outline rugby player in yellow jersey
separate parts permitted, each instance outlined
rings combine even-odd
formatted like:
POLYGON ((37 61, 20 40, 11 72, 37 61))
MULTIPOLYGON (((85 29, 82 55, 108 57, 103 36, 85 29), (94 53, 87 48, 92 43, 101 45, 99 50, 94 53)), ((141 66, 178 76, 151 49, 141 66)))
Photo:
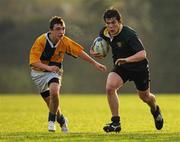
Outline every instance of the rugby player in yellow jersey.
POLYGON ((62 133, 63 132, 67 132, 68 130, 67 122, 61 111, 59 104, 59 95, 61 83, 62 73, 62 64, 64 56, 65 53, 74 57, 79 57, 88 62, 94 65, 96 69, 100 71, 105 72, 107 67, 97 62, 92 58, 85 52, 83 51, 83 47, 77 43, 66 36, 65 35, 65 23, 64 21, 61 17, 55 16, 50 19, 50 28, 49 32, 43 34, 37 38, 32 47, 30 53, 30 59, 29 63, 31 67, 31 75, 32 79, 36 85, 39 89, 40 93, 47 105, 49 109, 48 124, 48 130, 53 132, 56 130, 55 121, 57 121, 60 125, 62 133))

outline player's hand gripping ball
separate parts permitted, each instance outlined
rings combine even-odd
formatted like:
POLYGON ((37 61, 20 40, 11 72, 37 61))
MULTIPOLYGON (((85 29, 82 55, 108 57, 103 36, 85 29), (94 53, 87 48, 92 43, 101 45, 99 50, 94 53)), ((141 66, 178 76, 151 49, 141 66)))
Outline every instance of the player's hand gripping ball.
POLYGON ((109 48, 109 46, 107 42, 101 37, 97 37, 94 41, 93 43, 92 50, 97 53, 98 53, 104 57, 108 54, 109 48))

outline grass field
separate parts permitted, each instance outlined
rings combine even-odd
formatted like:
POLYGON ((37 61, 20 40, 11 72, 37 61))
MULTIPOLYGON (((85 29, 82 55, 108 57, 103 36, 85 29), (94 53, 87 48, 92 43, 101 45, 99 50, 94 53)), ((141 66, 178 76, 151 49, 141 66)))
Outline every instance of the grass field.
POLYGON ((31 142, 35 141, 40 142, 120 142, 118 141, 127 142, 180 142, 180 94, 178 95, 167 94, 161 95, 157 95, 157 100, 161 107, 162 112, 165 120, 164 128, 159 131, 155 129, 153 119, 149 111, 148 106, 143 103, 138 97, 137 95, 120 95, 120 111, 121 115, 122 131, 118 133, 107 134, 103 132, 102 128, 104 124, 109 122, 111 117, 107 102, 105 95, 64 95, 62 94, 60 98, 61 102, 61 105, 64 115, 68 116, 70 132, 65 134, 61 133, 57 124, 57 131, 54 133, 49 133, 47 130, 47 117, 48 111, 45 105, 40 96, 36 95, 21 95, 0 95, 0 142, 31 142))

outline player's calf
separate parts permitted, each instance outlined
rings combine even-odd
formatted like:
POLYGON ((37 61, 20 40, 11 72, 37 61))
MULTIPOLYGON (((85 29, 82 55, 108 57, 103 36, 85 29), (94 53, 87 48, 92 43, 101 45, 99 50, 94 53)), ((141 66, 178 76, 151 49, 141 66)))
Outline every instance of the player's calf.
POLYGON ((58 116, 57 117, 57 121, 59 124, 61 128, 61 131, 64 132, 68 132, 68 126, 67 122, 68 124, 67 118, 66 118, 62 115, 58 116))

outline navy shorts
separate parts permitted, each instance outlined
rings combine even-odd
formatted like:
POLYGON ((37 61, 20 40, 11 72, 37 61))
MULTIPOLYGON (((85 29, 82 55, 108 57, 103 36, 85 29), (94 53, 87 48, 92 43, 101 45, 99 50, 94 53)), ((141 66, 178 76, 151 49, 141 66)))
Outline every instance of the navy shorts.
POLYGON ((123 68, 120 66, 114 66, 114 69, 113 67, 112 72, 114 72, 118 74, 122 79, 124 83, 128 81, 134 81, 134 82, 136 86, 137 90, 142 91, 144 91, 148 89, 149 87, 150 77, 149 73, 149 69, 148 67, 143 70, 137 71, 133 71, 127 70, 123 68))

